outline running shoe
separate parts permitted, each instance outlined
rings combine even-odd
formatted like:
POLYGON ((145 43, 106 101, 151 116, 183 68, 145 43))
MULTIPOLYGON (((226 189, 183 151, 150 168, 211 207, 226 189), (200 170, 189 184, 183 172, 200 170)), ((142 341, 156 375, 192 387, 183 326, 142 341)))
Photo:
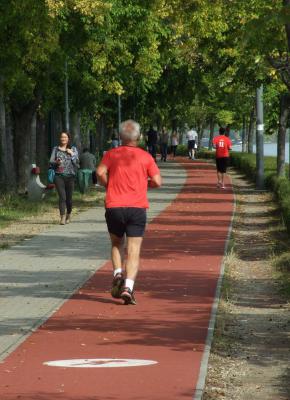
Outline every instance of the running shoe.
POLYGON ((221 188, 221 189, 225 190, 223 189, 226 189, 226 186, 224 185, 222 185, 221 188))
POLYGON ((128 304, 134 305, 138 304, 137 303, 134 296, 133 291, 131 291, 131 289, 127 287, 124 287, 121 292, 121 296, 120 296, 124 301, 124 305, 130 305, 128 304))
POLYGON ((121 298, 121 290, 124 284, 124 278, 122 273, 118 273, 114 278, 112 284, 111 294, 113 298, 121 298))

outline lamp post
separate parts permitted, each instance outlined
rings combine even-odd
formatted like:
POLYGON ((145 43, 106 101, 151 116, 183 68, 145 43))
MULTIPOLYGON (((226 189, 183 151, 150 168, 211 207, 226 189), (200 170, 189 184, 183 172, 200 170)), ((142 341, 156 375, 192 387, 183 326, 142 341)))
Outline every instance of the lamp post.
POLYGON ((243 120, 242 137, 242 152, 245 152, 246 150, 246 117, 247 116, 243 115, 243 120))
POLYGON ((122 117, 122 108, 121 99, 121 95, 118 95, 118 131, 119 143, 120 141, 120 128, 122 117))
POLYGON ((256 132, 256 175, 257 173, 256 182, 256 189, 264 189, 264 116, 263 93, 263 84, 257 89, 256 96, 256 107, 257 111, 256 132))
POLYGON ((65 126, 66 132, 69 132, 70 128, 69 115, 69 100, 68 81, 68 64, 66 59, 65 64, 65 102, 65 126))

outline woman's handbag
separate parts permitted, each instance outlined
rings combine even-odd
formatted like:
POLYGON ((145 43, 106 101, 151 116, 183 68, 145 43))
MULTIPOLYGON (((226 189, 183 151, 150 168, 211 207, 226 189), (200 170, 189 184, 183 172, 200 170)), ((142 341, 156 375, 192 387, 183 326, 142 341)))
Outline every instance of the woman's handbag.
POLYGON ((55 170, 51 165, 48 170, 48 172, 47 179, 49 184, 53 184, 55 179, 55 170))

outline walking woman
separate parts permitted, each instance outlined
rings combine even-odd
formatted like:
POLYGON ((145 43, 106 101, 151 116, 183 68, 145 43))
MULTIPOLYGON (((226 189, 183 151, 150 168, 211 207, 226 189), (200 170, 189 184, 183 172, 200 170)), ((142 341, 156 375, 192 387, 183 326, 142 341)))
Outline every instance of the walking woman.
POLYGON ((61 225, 65 225, 66 223, 70 223, 72 208, 72 196, 73 194, 76 171, 79 162, 77 149, 73 146, 71 148, 71 138, 69 133, 64 132, 60 134, 59 145, 53 148, 50 160, 50 162, 55 169, 55 178, 54 182, 58 193, 59 199, 60 223, 61 225))
POLYGON ((171 137, 171 147, 173 155, 173 159, 176 155, 176 152, 178 144, 179 144, 177 132, 175 131, 174 131, 171 137))
POLYGON ((160 136, 160 143, 161 157, 161 161, 167 162, 168 147, 168 143, 169 135, 167 131, 166 127, 163 127, 160 136))

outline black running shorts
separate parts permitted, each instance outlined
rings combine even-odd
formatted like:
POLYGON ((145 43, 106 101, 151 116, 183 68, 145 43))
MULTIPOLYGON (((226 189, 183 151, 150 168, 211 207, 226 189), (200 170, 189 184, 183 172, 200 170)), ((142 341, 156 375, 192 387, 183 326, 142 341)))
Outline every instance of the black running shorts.
POLYGON ((127 237, 143 237, 145 230, 147 217, 146 213, 146 209, 142 208, 124 207, 118 208, 107 208, 105 215, 109 233, 113 234, 121 238, 125 233, 127 237))
POLYGON ((216 163, 217 171, 221 173, 226 173, 227 171, 227 170, 229 159, 228 157, 224 157, 220 158, 216 158, 216 163))
POLYGON ((195 140, 189 140, 188 143, 188 149, 190 150, 195 149, 195 140))

